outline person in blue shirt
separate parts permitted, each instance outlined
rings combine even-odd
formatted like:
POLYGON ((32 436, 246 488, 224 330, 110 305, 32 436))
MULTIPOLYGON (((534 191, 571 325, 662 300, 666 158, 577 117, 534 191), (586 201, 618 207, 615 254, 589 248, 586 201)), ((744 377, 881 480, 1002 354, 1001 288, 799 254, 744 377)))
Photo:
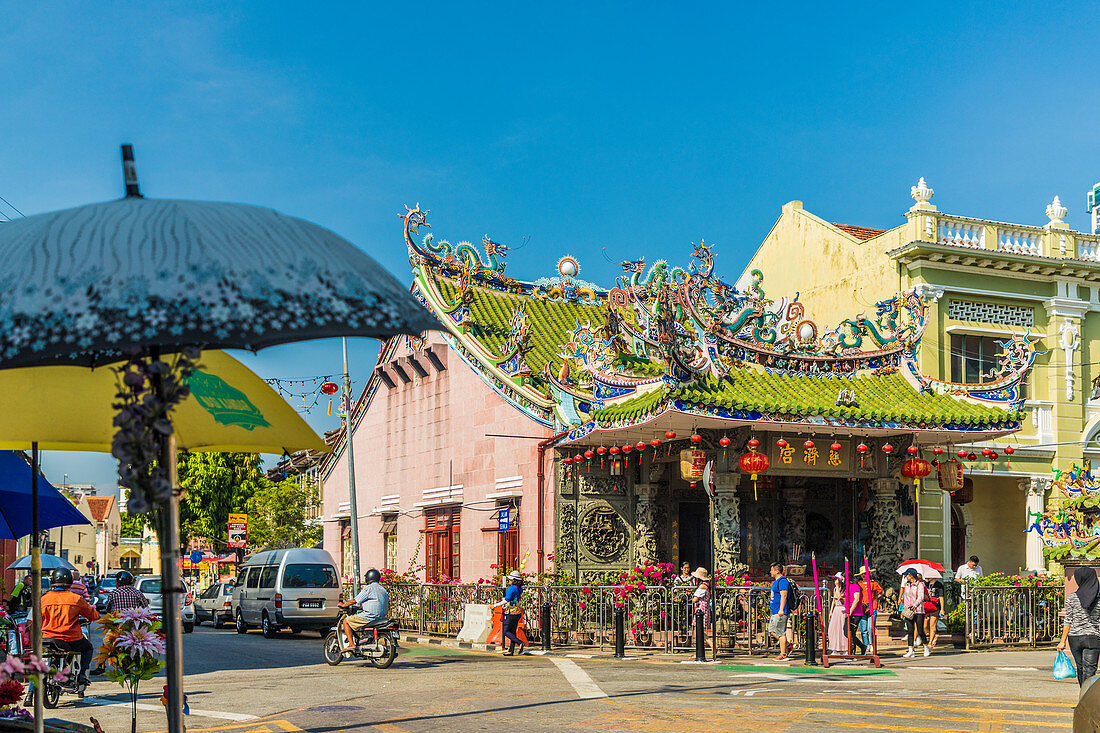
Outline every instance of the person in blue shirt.
POLYGON ((768 631, 779 639, 780 653, 774 661, 785 661, 789 660, 787 632, 788 616, 789 609, 788 600, 790 593, 790 581, 785 577, 782 563, 772 563, 770 571, 773 581, 771 588, 770 618, 768 631))
POLYGON ((354 638, 354 631, 373 625, 386 618, 389 610, 389 603, 388 592, 379 583, 381 575, 377 569, 370 569, 365 574, 364 580, 365 584, 352 602, 338 604, 345 608, 354 604, 360 606, 360 610, 357 614, 343 617, 343 625, 348 645, 342 652, 348 652, 353 651, 355 647, 354 638))
POLYGON ((498 605, 502 606, 502 636, 509 641, 509 649, 503 655, 508 656, 514 655, 516 646, 519 645, 519 655, 524 653, 525 644, 516 634, 521 616, 522 610, 519 604, 523 588, 523 579, 520 571, 514 570, 506 576, 510 584, 506 590, 504 600, 498 605))

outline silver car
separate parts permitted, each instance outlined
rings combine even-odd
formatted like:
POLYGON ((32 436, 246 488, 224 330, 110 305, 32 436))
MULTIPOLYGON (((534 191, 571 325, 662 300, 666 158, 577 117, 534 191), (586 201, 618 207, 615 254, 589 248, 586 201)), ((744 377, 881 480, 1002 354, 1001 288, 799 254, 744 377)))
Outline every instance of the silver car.
POLYGON ((288 628, 295 633, 311 628, 324 636, 337 618, 341 596, 339 576, 335 563, 327 551, 316 549, 287 549, 261 552, 252 556, 240 567, 233 591, 232 609, 237 632, 243 634, 252 626, 260 626, 266 638, 273 638, 281 628, 288 628))
MULTIPOLYGON (((134 582, 134 587, 145 595, 150 601, 149 609, 161 617, 163 609, 163 599, 161 581, 161 575, 143 575, 137 577, 134 582)), ((194 595, 190 590, 186 582, 181 580, 184 591, 181 595, 181 620, 184 633, 191 633, 194 629, 196 616, 194 602, 194 595)))
POLYGON ((219 628, 224 624, 233 621, 232 600, 233 582, 218 582, 210 586, 195 598, 196 624, 209 620, 215 628, 219 628))

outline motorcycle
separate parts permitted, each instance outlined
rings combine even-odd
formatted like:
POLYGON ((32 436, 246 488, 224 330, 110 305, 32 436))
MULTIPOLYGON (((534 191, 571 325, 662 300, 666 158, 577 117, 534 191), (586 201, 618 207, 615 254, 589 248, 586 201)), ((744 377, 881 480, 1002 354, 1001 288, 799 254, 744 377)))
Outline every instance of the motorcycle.
POLYGON ((357 613, 361 608, 353 605, 341 610, 334 625, 323 641, 323 655, 327 664, 335 666, 345 659, 355 657, 368 660, 377 669, 387 669, 397 657, 399 637, 398 623, 392 619, 383 619, 372 625, 354 631, 355 641, 353 651, 343 652, 348 645, 342 621, 347 615, 357 613))
MULTIPOLYGON (((43 675, 43 706, 48 709, 56 708, 62 693, 74 695, 78 698, 83 698, 87 684, 81 681, 81 677, 84 672, 80 667, 80 652, 65 650, 59 647, 50 639, 43 639, 43 659, 51 670, 66 670, 67 679, 60 683, 54 675, 43 675)), ((24 706, 28 707, 33 706, 33 684, 28 684, 24 706)), ((90 625, 85 624, 85 636, 90 634, 90 625)))

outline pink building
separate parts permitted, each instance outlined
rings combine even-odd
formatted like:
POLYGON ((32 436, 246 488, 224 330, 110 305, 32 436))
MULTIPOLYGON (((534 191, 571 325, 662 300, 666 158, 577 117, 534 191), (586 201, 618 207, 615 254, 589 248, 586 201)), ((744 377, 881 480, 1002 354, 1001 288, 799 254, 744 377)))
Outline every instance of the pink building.
MULTIPOLYGON (((423 339, 393 338, 383 348, 379 364, 355 406, 354 451, 361 567, 391 568, 403 573, 413 566, 419 578, 456 577, 469 581, 495 574, 494 564, 533 572, 545 565, 545 554, 553 552, 554 522, 554 490, 549 480, 543 488, 540 534, 538 459, 540 442, 552 436, 552 431, 505 401, 436 333, 423 339), (510 530, 499 532, 499 510, 508 509, 510 530)), ((347 461, 342 434, 322 469, 324 545, 347 575, 352 571, 347 461)))

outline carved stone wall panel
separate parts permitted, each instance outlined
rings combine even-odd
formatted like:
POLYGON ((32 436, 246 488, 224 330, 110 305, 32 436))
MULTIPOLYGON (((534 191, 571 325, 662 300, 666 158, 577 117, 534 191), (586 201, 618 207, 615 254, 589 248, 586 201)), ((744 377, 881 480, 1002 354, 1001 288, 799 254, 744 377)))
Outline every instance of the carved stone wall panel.
POLYGON ((580 487, 582 495, 624 495, 626 482, 624 477, 600 476, 592 476, 581 473, 580 480, 580 487))
POLYGON ((559 502, 557 506, 558 512, 558 528, 555 561, 556 566, 563 566, 567 563, 574 563, 577 559, 577 548, 576 544, 577 532, 577 521, 575 505, 571 502, 559 502))
POLYGON ((634 538, 633 557, 636 565, 658 562, 659 557, 657 537, 655 504, 647 498, 639 498, 637 502, 634 520, 634 538))
POLYGON ((632 534, 624 505, 619 503, 614 504, 604 501, 592 501, 582 504, 577 521, 582 564, 589 563, 608 566, 619 566, 627 564, 631 560, 632 534))

